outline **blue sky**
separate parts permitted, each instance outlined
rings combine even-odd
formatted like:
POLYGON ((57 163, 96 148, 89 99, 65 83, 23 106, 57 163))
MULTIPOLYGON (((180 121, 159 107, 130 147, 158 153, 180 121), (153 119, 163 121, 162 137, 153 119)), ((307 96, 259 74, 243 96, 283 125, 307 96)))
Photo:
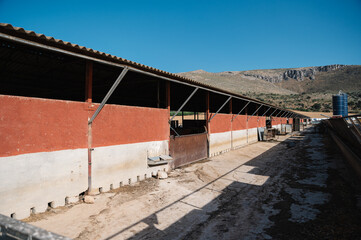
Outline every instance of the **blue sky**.
POLYGON ((174 73, 202 69, 212 72, 325 65, 330 64, 361 64, 361 0, 356 0, 295 0, 273 1, 269 0, 229 1, 195 1, 182 0, 176 1, 74 1, 30 1, 0 0, 0 21, 60 39, 81 45, 174 73))

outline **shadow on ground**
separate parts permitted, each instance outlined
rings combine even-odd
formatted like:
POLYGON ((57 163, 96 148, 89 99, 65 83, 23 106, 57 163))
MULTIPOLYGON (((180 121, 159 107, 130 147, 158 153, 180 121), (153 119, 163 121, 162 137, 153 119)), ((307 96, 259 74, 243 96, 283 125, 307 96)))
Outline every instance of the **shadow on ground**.
POLYGON ((361 215, 360 210, 357 206, 357 197, 361 195, 360 189, 355 185, 358 181, 350 170, 346 167, 338 150, 325 134, 316 133, 309 129, 300 135, 291 137, 244 164, 240 165, 191 193, 164 207, 143 219, 121 230, 105 239, 115 239, 138 224, 142 223, 148 225, 143 230, 134 234, 130 239, 148 239, 152 238, 165 239, 265 239, 269 238, 286 239, 359 239, 361 235, 361 215), (229 180, 228 175, 236 171, 243 165, 255 167, 247 173, 271 177, 262 185, 257 185, 234 181, 221 191, 220 195, 204 206, 193 210, 166 228, 162 229, 157 228, 158 220, 156 215, 178 203, 188 204, 187 197, 212 186, 215 182, 224 179, 229 180), (322 201, 310 203, 313 198, 306 198, 309 196, 322 196, 322 201), (301 206, 298 212, 291 212, 296 206, 301 206), (313 184, 312 179, 316 179, 313 184))

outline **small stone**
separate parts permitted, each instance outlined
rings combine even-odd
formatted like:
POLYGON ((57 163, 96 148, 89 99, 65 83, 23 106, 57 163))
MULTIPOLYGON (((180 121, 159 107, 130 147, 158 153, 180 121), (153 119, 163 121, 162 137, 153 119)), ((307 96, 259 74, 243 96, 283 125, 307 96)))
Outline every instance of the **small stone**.
POLYGON ((66 200, 66 204, 70 204, 77 203, 79 200, 79 196, 74 196, 70 197, 67 197, 66 200))
POLYGON ((166 172, 164 171, 159 171, 157 175, 158 179, 164 179, 168 178, 168 176, 166 172))
POLYGON ((95 202, 93 197, 92 196, 88 196, 88 195, 84 197, 84 202, 88 204, 94 204, 94 202, 95 202))

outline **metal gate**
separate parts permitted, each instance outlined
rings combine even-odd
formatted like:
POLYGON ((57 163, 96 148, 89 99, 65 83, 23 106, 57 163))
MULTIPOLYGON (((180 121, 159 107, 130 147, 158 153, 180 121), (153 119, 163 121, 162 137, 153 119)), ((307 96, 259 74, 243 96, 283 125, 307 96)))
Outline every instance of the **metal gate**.
POLYGON ((300 119, 298 118, 294 118, 293 121, 293 130, 296 131, 300 131, 301 130, 300 127, 300 119))
POLYGON ((208 148, 207 133, 203 133, 199 134, 196 134, 171 137, 170 142, 170 156, 174 159, 171 165, 172 168, 176 168, 180 166, 188 164, 208 157, 208 148))

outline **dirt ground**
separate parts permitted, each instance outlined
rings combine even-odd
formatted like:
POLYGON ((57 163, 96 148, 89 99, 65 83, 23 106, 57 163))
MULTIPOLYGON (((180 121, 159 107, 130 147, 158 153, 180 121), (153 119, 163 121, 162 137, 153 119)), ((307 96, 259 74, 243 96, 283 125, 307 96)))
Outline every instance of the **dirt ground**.
POLYGON ((52 210, 46 213, 32 216, 28 221, 32 224, 71 238, 82 239, 259 239, 361 239, 361 193, 359 181, 345 164, 338 150, 327 137, 309 128, 299 135, 289 136, 280 136, 278 140, 269 142, 260 142, 172 171, 167 179, 162 180, 152 179, 96 196, 94 204, 77 204, 52 210))

